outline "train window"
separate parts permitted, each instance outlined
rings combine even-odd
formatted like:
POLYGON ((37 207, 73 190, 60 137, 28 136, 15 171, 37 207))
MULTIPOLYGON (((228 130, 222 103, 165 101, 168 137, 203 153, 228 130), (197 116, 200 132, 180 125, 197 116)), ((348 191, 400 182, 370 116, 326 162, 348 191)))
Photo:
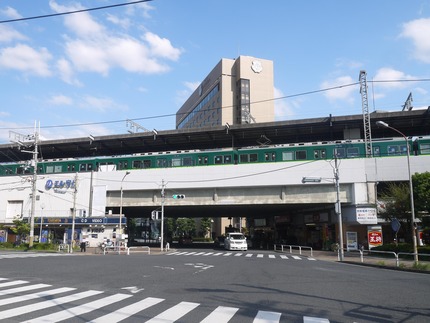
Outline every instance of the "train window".
POLYGON ((87 163, 87 169, 88 171, 92 171, 93 169, 93 164, 89 163, 88 165, 87 163))
POLYGON ((375 157, 379 157, 380 155, 380 147, 378 146, 373 146, 373 156, 375 157))
POLYGON ((267 152, 269 153, 265 153, 265 161, 274 161, 276 160, 276 156, 275 152, 267 152))
POLYGON ((247 154, 241 154, 239 157, 239 162, 242 163, 248 163, 249 161, 249 155, 247 154))
POLYGON ((357 147, 352 147, 354 148, 347 148, 347 157, 350 158, 359 157, 359 151, 357 147))
POLYGON ((258 160, 258 155, 255 153, 251 154, 249 156, 249 161, 252 162, 257 162, 258 160))
POLYGON ((430 144, 420 144, 420 153, 423 154, 430 154, 430 144))
POLYGON ((167 165, 167 161, 166 158, 157 158, 157 167, 167 167, 168 163, 167 165))
POLYGON ((46 173, 49 174, 54 172, 54 170, 53 166, 48 166, 50 165, 46 166, 46 173))
POLYGON ((87 165, 85 164, 80 164, 79 171, 81 172, 86 171, 87 167, 87 165))
POLYGON ((140 169, 143 168, 143 162, 139 160, 134 160, 132 166, 132 167, 136 169, 140 169))
POLYGON ((73 164, 68 164, 67 167, 67 171, 70 172, 74 172, 75 170, 75 165, 73 164))
POLYGON ((54 166, 54 172, 57 173, 61 173, 62 171, 62 166, 61 165, 58 165, 54 166))
POLYGON ((230 164, 232 162, 232 158, 231 155, 225 155, 224 158, 224 164, 230 164))
POLYGON ((407 146, 405 145, 401 145, 400 148, 401 154, 406 155, 407 153, 407 146))
POLYGON ((333 152, 333 156, 337 157, 338 158, 345 158, 346 156, 345 148, 335 148, 333 152))
POLYGON ((151 160, 144 160, 143 163, 144 168, 151 168, 152 163, 151 160))
MULTIPOLYGON (((120 161, 118 164, 118 169, 128 169, 128 161, 120 161)), ((87 165, 90 166, 90 164, 87 165)))
POLYGON ((172 161, 172 167, 177 167, 181 166, 181 159, 179 158, 173 158, 172 161))
POLYGON ((320 149, 322 150, 314 150, 314 159, 325 159, 326 157, 326 153, 325 149, 320 149))
POLYGON ((295 159, 298 160, 306 160, 307 158, 307 152, 304 150, 299 150, 301 151, 296 151, 295 154, 295 159))
POLYGON ((198 159, 198 164, 201 165, 206 165, 208 162, 208 157, 206 156, 199 156, 198 159))
POLYGON ((282 160, 294 160, 294 155, 292 151, 286 151, 282 152, 282 160))
POLYGON ((399 155, 400 153, 400 147, 397 145, 389 145, 387 148, 388 155, 399 155))
POLYGON ((214 161, 215 164, 222 164, 223 162, 223 156, 215 156, 214 161))
POLYGON ((184 167, 185 166, 191 166, 193 165, 192 160, 192 158, 190 157, 184 157, 182 161, 184 167))

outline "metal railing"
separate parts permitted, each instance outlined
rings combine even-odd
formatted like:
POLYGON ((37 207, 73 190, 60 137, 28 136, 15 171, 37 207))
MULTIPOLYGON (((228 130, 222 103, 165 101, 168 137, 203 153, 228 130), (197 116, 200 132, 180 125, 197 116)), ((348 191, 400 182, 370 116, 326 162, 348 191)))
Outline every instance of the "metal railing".
MULTIPOLYGON (((410 256, 414 257, 415 253, 397 252, 397 253, 393 251, 384 251, 374 250, 368 249, 370 250, 358 250, 360 254, 360 260, 363 264, 364 262, 364 252, 371 254, 372 253, 384 254, 389 255, 393 255, 395 260, 396 266, 397 267, 401 266, 400 265, 400 261, 401 257, 398 257, 401 255, 410 256)), ((430 258, 430 254, 428 254, 418 253, 417 256, 428 257, 430 258)), ((413 259, 410 260, 413 261, 413 259)))
POLYGON ((284 252, 284 247, 288 249, 291 255, 293 252, 293 250, 299 250, 299 254, 302 255, 302 249, 310 250, 310 256, 313 256, 313 251, 312 247, 307 246, 291 245, 280 245, 274 244, 274 251, 282 250, 280 251, 284 252), (278 249, 278 247, 279 245, 280 249, 278 249))
POLYGON ((58 245, 58 251, 65 252, 69 253, 70 249, 70 246, 67 244, 62 244, 58 245))
POLYGON ((133 249, 138 249, 142 248, 143 249, 142 252, 147 252, 145 253, 150 254, 150 247, 146 246, 131 246, 133 247, 129 247, 127 251, 127 255, 131 254, 130 253, 130 250, 133 249))

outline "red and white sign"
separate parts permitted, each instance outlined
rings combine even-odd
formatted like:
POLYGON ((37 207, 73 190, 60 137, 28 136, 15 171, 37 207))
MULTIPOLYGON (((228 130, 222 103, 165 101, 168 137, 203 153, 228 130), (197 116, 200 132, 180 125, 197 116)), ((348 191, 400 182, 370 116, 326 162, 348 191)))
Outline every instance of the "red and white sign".
POLYGON ((383 241, 382 228, 379 226, 374 226, 372 227, 368 227, 368 239, 369 249, 379 246, 383 245, 383 241))

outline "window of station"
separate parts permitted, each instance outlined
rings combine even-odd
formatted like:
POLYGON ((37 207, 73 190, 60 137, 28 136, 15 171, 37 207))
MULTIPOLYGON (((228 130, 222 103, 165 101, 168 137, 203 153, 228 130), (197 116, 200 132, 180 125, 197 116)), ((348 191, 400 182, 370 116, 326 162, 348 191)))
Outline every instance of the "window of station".
POLYGON ((299 150, 295 152, 295 159, 298 160, 306 160, 307 158, 307 154, 306 150, 299 150))
POLYGON ((208 163, 208 157, 206 156, 198 156, 198 164, 201 165, 207 165, 208 163))
POLYGON ((269 152, 265 153, 265 161, 276 161, 276 153, 274 152, 269 152))
POLYGON ((318 150, 314 150, 314 159, 325 159, 326 157, 326 150, 324 149, 316 149, 318 150))
POLYGON ((67 167, 67 172, 74 172, 75 170, 75 165, 73 164, 68 164, 67 167))

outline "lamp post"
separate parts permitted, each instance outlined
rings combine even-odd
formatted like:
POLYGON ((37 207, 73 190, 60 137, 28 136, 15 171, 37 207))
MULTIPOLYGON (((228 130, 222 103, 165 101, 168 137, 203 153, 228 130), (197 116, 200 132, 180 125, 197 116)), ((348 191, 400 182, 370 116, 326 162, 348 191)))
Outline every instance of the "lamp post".
MULTIPOLYGON (((335 160, 334 179, 336 191, 335 213, 337 214, 338 220, 339 247, 338 254, 339 261, 344 261, 343 234, 343 225, 341 208, 340 193, 339 176, 339 172, 337 158, 337 149, 334 153, 335 155, 335 160)), ((323 178, 319 177, 302 177, 302 183, 320 183, 323 178)))
POLYGON ((390 126, 386 123, 382 121, 377 121, 376 124, 383 127, 388 128, 396 132, 401 135, 404 139, 406 143, 407 151, 407 159, 408 173, 408 177, 410 193, 411 215, 412 238, 413 244, 414 260, 416 263, 420 260, 418 259, 417 240, 415 226, 415 210, 414 205, 413 186, 410 165, 410 148, 407 136, 397 129, 390 126))
MULTIPOLYGON (((120 203, 119 228, 119 239, 123 238, 122 237, 122 216, 123 198, 123 182, 126 176, 130 174, 129 170, 128 172, 127 170, 121 181, 120 194, 120 203)), ((120 253, 120 247, 118 243, 118 253, 120 253)))

